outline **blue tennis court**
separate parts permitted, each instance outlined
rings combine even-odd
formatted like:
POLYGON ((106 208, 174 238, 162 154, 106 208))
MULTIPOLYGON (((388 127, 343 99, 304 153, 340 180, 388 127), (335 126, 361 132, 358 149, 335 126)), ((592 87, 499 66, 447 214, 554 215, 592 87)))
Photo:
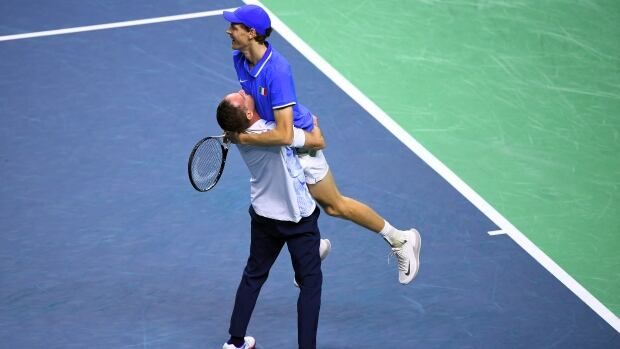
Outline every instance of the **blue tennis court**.
MULTIPOLYGON (((235 293, 247 257, 249 245, 249 174, 235 149, 230 152, 223 178, 212 192, 196 193, 187 180, 187 156, 198 138, 221 133, 213 117, 217 104, 226 93, 239 89, 230 58, 230 41, 224 32, 227 24, 219 15, 206 15, 197 18, 56 35, 0 41, 0 172, 4 183, 0 190, 0 348, 220 348, 225 341, 235 293)), ((320 229, 334 246, 323 266, 324 280, 318 348, 620 348, 620 334, 506 235, 489 236, 498 227, 275 31, 270 41, 290 61, 296 77, 299 100, 318 115, 329 146, 325 152, 342 193, 368 203, 396 227, 418 227, 424 239, 420 274, 410 286, 398 285, 395 259, 388 264, 388 248, 381 238, 351 223, 321 214, 320 229)), ((156 5, 148 1, 61 1, 46 4, 10 0, 0 4, 0 36, 225 9, 242 5, 241 1, 167 1, 156 5)), ((282 252, 261 293, 249 329, 261 348, 296 348, 296 303, 298 291, 292 284, 293 273, 287 251, 282 252)))

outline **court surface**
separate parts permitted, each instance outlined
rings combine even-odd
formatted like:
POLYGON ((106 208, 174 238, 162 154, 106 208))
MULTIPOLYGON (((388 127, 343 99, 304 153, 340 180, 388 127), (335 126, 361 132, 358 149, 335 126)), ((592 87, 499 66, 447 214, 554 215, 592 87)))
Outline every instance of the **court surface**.
MULTIPOLYGON (((212 113, 223 95, 238 88, 230 58, 230 43, 224 32, 227 24, 218 15, 199 18, 42 37, 0 41, 0 157, 3 185, 0 190, 0 348, 218 348, 227 338, 228 322, 236 289, 247 255, 249 239, 249 174, 235 150, 231 151, 223 179, 213 191, 203 194, 194 191, 187 180, 186 163, 190 149, 200 137, 219 133, 212 113)), ((329 145, 326 153, 341 191, 370 204, 397 227, 416 226, 423 234, 422 266, 418 278, 409 286, 398 285, 395 260, 388 261, 388 246, 378 237, 350 223, 322 215, 320 221, 321 233, 332 241, 333 251, 323 265, 324 281, 318 348, 612 348, 620 346, 620 334, 506 234, 490 236, 499 227, 319 70, 276 31, 270 41, 293 65, 299 99, 319 117, 329 145)), ((160 5, 144 0, 130 2, 61 1, 47 7, 32 1, 9 1, 0 5, 0 36, 224 9, 241 5, 238 1, 170 1, 160 5)), ((291 262, 284 250, 263 289, 248 332, 257 338, 259 348, 296 348, 296 302, 298 290, 293 287, 291 262)))
POLYGON ((298 35, 427 149, 511 223, 508 231, 518 230, 618 317, 620 311, 620 209, 620 92, 620 2, 612 0, 573 1, 500 0, 488 1, 453 1, 263 0, 298 35))

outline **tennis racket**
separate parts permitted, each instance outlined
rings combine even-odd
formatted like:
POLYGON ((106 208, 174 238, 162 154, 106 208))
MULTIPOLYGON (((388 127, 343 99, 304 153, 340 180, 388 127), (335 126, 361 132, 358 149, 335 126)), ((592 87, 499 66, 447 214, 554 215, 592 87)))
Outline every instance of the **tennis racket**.
POLYGON ((205 192, 213 188, 219 180, 223 172, 230 142, 224 141, 224 135, 219 136, 213 136, 202 139, 196 144, 191 152, 188 163, 188 173, 191 185, 198 191, 205 192))

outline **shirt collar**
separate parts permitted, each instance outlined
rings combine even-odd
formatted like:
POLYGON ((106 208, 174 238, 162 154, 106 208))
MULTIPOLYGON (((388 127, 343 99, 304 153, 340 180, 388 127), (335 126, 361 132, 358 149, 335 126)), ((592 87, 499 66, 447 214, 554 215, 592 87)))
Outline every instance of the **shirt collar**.
POLYGON ((252 69, 249 69, 249 63, 246 59, 245 66, 245 68, 247 72, 255 78, 258 77, 258 76, 272 56, 272 49, 271 45, 267 42, 265 42, 267 49, 263 56, 252 69))

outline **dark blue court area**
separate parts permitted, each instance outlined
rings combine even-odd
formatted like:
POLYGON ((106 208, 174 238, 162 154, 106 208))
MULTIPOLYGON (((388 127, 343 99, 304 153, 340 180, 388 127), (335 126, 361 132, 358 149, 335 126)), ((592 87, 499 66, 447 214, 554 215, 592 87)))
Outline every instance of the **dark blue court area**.
MULTIPOLYGON (((249 250, 249 174, 235 149, 231 150, 222 181, 209 193, 195 192, 187 178, 187 157, 198 138, 221 133, 214 119, 215 106, 224 95, 239 88, 231 62, 230 41, 224 32, 228 24, 219 16, 81 33, 0 42, 0 232, 0 348, 220 348, 226 338, 234 297, 249 250)), ((398 284, 396 259, 388 260, 388 248, 381 238, 353 224, 321 214, 321 234, 333 242, 332 253, 323 264, 324 282, 318 348, 620 348, 620 335, 506 235, 488 236, 497 227, 275 32, 270 41, 292 64, 300 101, 318 115, 328 143, 326 154, 342 193, 368 203, 398 228, 418 227, 423 238, 420 274, 410 286, 398 284)), ((240 1, 63 1, 47 2, 10 0, 0 3, 0 36, 46 30, 222 9, 242 5, 240 1)), ((296 303, 298 295, 287 250, 283 250, 261 293, 248 333, 257 338, 258 348, 296 348, 296 303)))

